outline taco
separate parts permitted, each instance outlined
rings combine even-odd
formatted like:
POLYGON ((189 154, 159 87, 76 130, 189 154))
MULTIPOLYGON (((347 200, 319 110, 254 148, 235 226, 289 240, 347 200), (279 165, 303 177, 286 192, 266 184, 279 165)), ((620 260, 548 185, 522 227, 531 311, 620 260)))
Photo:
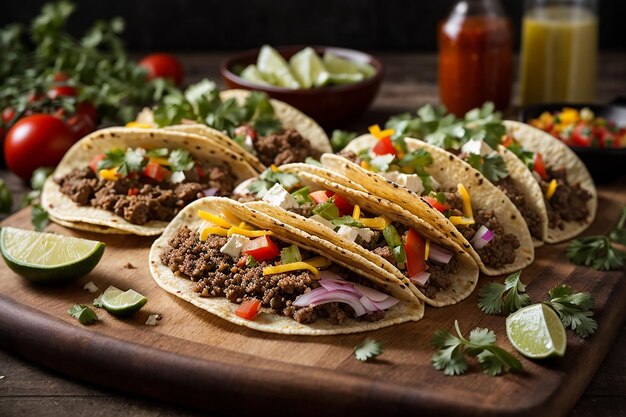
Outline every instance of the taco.
POLYGON ((525 175, 519 175, 519 181, 524 183, 525 187, 542 196, 537 200, 542 202, 545 209, 544 214, 548 224, 545 242, 557 243, 574 237, 590 226, 594 219, 597 209, 597 192, 592 178, 584 164, 567 145, 543 131, 526 124, 514 121, 503 121, 507 135, 503 137, 501 148, 506 148, 508 152, 514 152, 518 159, 526 169, 525 175))
POLYGON ((339 247, 346 249, 382 269, 412 291, 415 295, 427 303, 436 306, 443 306, 456 303, 469 295, 475 286, 478 278, 478 267, 471 257, 445 234, 430 223, 386 200, 356 189, 352 182, 328 170, 326 177, 318 176, 319 168, 305 164, 288 164, 278 168, 272 177, 267 176, 250 184, 248 194, 232 196, 249 201, 253 195, 260 201, 246 203, 251 207, 269 214, 299 229, 327 240, 339 247))
POLYGON ((364 187, 371 193, 387 199, 414 214, 434 224, 474 258, 484 274, 498 275, 522 269, 534 260, 534 250, 531 236, 522 216, 514 204, 479 172, 453 155, 438 148, 411 138, 399 139, 394 142, 387 136, 380 140, 372 135, 364 135, 352 141, 339 155, 324 154, 321 163, 364 187), (382 143, 388 143, 386 151, 379 149, 382 143))
POLYGON ((208 197, 190 204, 181 211, 152 246, 149 257, 150 271, 157 284, 170 293, 230 322, 262 331, 283 334, 324 335, 360 332, 422 319, 425 306, 406 288, 375 265, 370 265, 352 253, 336 246, 332 243, 293 227, 279 219, 226 198, 208 197))
POLYGON ((250 164, 257 169, 281 164, 305 161, 308 156, 317 159, 323 152, 332 152, 330 142, 324 131, 314 120, 295 108, 281 101, 269 98, 265 93, 242 90, 226 90, 218 93, 214 83, 205 80, 195 85, 190 86, 185 94, 175 93, 165 98, 162 103, 153 109, 144 109, 137 118, 137 122, 155 127, 176 126, 175 129, 206 135, 221 142, 224 146, 242 153, 250 164), (175 103, 175 112, 170 103, 175 103))
POLYGON ((108 228, 140 235, 157 235, 161 233, 169 221, 187 204, 201 197, 209 195, 229 195, 237 185, 246 179, 257 175, 256 171, 238 154, 205 137, 178 132, 171 132, 158 129, 111 128, 94 132, 76 143, 66 154, 44 186, 42 193, 42 203, 53 219, 85 228, 87 224, 96 226, 93 231, 102 231, 108 228))

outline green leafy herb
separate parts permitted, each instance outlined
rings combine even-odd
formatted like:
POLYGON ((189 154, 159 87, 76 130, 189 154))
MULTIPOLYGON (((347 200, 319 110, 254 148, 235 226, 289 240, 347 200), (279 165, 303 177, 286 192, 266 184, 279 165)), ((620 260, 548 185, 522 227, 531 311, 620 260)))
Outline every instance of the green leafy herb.
POLYGON ((360 228, 364 227, 362 222, 359 221, 355 219, 351 216, 350 215, 346 215, 332 220, 332 223, 337 226, 345 225, 347 226, 360 228))
POLYGON ((124 155, 123 163, 119 166, 118 173, 124 176, 126 176, 132 173, 140 172, 146 164, 145 154, 144 150, 139 148, 135 149, 128 148, 124 155))
POLYGON ((169 152, 169 148, 155 148, 153 149, 147 150, 146 154, 148 157, 155 158, 160 158, 168 156, 169 152))
POLYGON ((504 284, 493 282, 487 284, 482 287, 479 292, 479 306, 481 310, 487 314, 499 314, 503 312, 508 315, 531 303, 530 297, 526 293, 526 288, 521 279, 521 270, 508 276, 505 280, 504 284))
POLYGON ((168 161, 173 171, 186 171, 190 170, 194 167, 195 163, 192 156, 187 150, 181 149, 174 149, 170 154, 168 161))
POLYGON ((33 190, 42 190, 45 182, 49 175, 52 173, 53 169, 52 167, 38 167, 33 173, 30 180, 30 185, 33 190))
POLYGON ((468 155, 466 161, 474 168, 483 174, 490 182, 496 182, 509 176, 509 173, 505 163, 500 155, 494 153, 483 156, 476 154, 472 154, 468 155))
POLYGON ((383 353, 382 342, 372 339, 366 339, 361 343, 354 348, 354 354, 356 359, 360 361, 367 361, 376 357, 383 353))
POLYGON ((298 247, 295 245, 291 245, 282 249, 281 250, 280 255, 282 264, 287 264, 302 261, 302 257, 298 247))
POLYGON ((573 240, 568 247, 566 253, 571 262, 578 265, 592 266, 594 269, 602 271, 615 270, 623 268, 626 257, 625 253, 614 248, 611 243, 608 237, 604 236, 591 236, 573 240))
POLYGON ((317 206, 313 209, 313 213, 318 215, 327 220, 333 220, 339 218, 339 209, 335 206, 333 197, 323 203, 317 206))
POLYGON ((530 171, 533 171, 535 158, 535 153, 530 151, 525 150, 519 143, 515 142, 509 145, 507 149, 515 154, 526 166, 530 171))
POLYGON ((9 213, 12 208, 13 200, 11 192, 3 179, 0 179, 0 213, 9 213))
POLYGON ((626 229, 624 227, 626 220, 626 207, 624 207, 619 221, 615 229, 611 232, 609 236, 610 240, 623 245, 626 245, 626 229))
POLYGON ((87 325, 92 324, 99 320, 94 311, 87 307, 89 306, 76 304, 68 310, 68 314, 73 317, 79 320, 80 324, 87 325))
POLYGON ((252 182, 248 188, 251 193, 255 193, 258 198, 262 198, 267 192, 271 188, 277 183, 287 190, 292 188, 300 183, 300 179, 297 175, 268 168, 260 175, 256 181, 252 182))
POLYGON ((306 157, 304 162, 307 164, 316 166, 321 167, 323 167, 323 165, 316 159, 312 157, 306 157))
POLYGON ((441 204, 445 204, 446 202, 446 198, 444 193, 442 192, 436 192, 433 191, 429 192, 428 196, 436 199, 437 202, 441 204))
POLYGON ((469 339, 464 338, 461 332, 457 321, 455 319, 455 328, 457 336, 445 331, 439 330, 435 332, 431 340, 431 345, 438 350, 432 357, 433 366, 447 375, 459 375, 465 373, 468 368, 467 357, 475 357, 486 374, 493 376, 499 375, 507 371, 520 371, 522 367, 521 363, 512 355, 503 349, 495 345, 496 338, 494 332, 488 329, 476 328, 470 332, 469 339))
POLYGON ((353 139, 357 137, 358 134, 355 132, 349 132, 336 129, 332 133, 330 142, 334 152, 339 152, 349 144, 353 139))
POLYGON ((119 148, 115 148, 105 152, 105 157, 99 161, 97 167, 98 171, 105 169, 109 169, 120 166, 124 163, 125 159, 125 151, 119 148))
POLYGON ((597 328, 597 322, 592 318, 593 314, 591 310, 594 305, 594 301, 590 293, 586 292, 573 293, 572 288, 566 285, 562 285, 554 288, 549 291, 549 300, 545 303, 554 309, 562 320, 564 327, 569 327, 577 333, 580 337, 585 338, 589 336, 595 332, 597 328))
POLYGON ((383 230, 383 235, 393 254, 397 264, 399 268, 403 268, 407 261, 406 253, 400 236, 395 228, 391 223, 383 230))
POLYGON ((49 218, 48 213, 40 204, 35 204, 37 205, 32 206, 31 213, 31 222, 34 227, 36 231, 43 231, 49 222, 49 218))
POLYGON ((250 255, 248 255, 246 262, 246 266, 249 267, 253 267, 257 266, 257 263, 254 257, 250 255))
POLYGON ((309 196, 309 188, 310 187, 306 186, 304 187, 299 189, 291 194, 292 196, 298 204, 299 205, 307 204, 312 202, 311 198, 309 196))

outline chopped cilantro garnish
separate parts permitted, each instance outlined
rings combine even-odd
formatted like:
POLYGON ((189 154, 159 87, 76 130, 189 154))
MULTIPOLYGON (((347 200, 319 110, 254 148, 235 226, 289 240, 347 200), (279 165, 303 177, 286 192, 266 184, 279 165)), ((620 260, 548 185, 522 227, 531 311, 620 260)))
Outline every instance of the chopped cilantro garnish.
POLYGON ((513 313, 523 307, 530 305, 531 301, 529 296, 526 293, 526 287, 521 281, 521 270, 508 276, 503 284, 496 282, 492 282, 485 285, 479 290, 479 306, 481 310, 487 314, 499 314, 503 312, 507 314, 513 313))
POLYGON ((398 267, 403 268, 407 260, 406 254, 402 240, 400 236, 397 231, 393 225, 389 224, 383 231, 383 235, 392 252, 397 263, 398 267))
POLYGON ((124 176, 134 172, 140 172, 147 162, 145 159, 145 151, 139 148, 135 149, 128 148, 124 155, 124 159, 123 163, 119 166, 118 173, 124 176))
POLYGON ((313 209, 313 213, 318 215, 327 220, 333 220, 339 218, 339 209, 335 206, 333 197, 323 203, 319 205, 313 209))
POLYGON ((483 156, 476 154, 471 154, 467 156, 467 162, 474 168, 482 173, 490 182, 496 182, 509 176, 509 173, 503 159, 500 155, 494 153, 483 156))
POLYGON ((357 132, 349 132, 336 129, 337 130, 333 130, 330 142, 334 152, 338 152, 347 146, 350 141, 357 137, 357 132))
POLYGON ((115 148, 105 152, 105 157, 98 162, 97 169, 99 170, 106 169, 110 169, 121 165, 124 163, 125 155, 125 151, 119 148, 115 148))
POLYGON ((275 171, 270 168, 268 168, 260 175, 256 181, 252 182, 248 188, 251 193, 255 193, 258 198, 262 198, 268 190, 278 183, 284 188, 288 190, 299 184, 300 180, 297 175, 280 171, 275 171))
POLYGON ((594 333, 597 328, 597 322, 592 318, 593 312, 589 310, 594 307, 594 300, 590 293, 586 292, 573 293, 572 288, 566 285, 562 285, 554 288, 549 291, 549 300, 544 303, 550 306, 556 311, 565 327, 569 327, 577 333, 581 338, 585 338, 594 333))
POLYGON ((187 171, 192 169, 195 164, 193 158, 190 153, 186 150, 180 148, 172 150, 172 151, 168 159, 170 166, 173 171, 187 171))
POLYGON ((348 215, 346 215, 332 220, 332 223, 337 226, 341 226, 343 225, 352 227, 356 227, 360 228, 364 227, 362 222, 359 221, 348 215))
POLYGON ((354 348, 354 354, 356 359, 360 361, 366 361, 370 359, 375 358, 380 355, 383 351, 381 342, 376 340, 370 339, 366 339, 361 343, 354 348))
POLYGON ((146 156, 156 158, 159 157, 166 157, 170 151, 166 148, 154 148, 156 149, 151 149, 146 152, 146 156))
POLYGON ((249 267, 253 267, 257 266, 257 263, 254 257, 250 255, 248 255, 246 262, 246 266, 249 267))
POLYGON ((307 204, 312 202, 311 198, 309 196, 309 188, 310 187, 306 186, 304 187, 299 189, 291 194, 298 204, 299 205, 307 204))

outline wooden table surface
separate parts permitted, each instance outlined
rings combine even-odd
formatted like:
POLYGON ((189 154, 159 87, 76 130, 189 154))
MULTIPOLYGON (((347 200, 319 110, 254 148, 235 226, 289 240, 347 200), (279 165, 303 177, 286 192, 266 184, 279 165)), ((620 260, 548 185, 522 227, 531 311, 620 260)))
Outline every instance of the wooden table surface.
MULTIPOLYGON (((63 416, 68 414, 98 416, 124 415, 141 416, 197 416, 206 414, 163 403, 133 397, 74 380, 33 365, 19 357, 19 353, 0 350, 0 416, 63 416)), ((436 56, 431 54, 380 54, 386 69, 386 77, 379 96, 370 111, 351 127, 362 131, 367 124, 384 122, 389 115, 404 111, 413 111, 422 104, 437 101, 436 72, 436 56)), ((626 416, 626 326, 622 326, 613 346, 595 377, 573 410, 570 416, 626 416)), ((626 53, 606 53, 601 55, 598 98, 600 102, 607 102, 619 95, 626 96, 626 53)), ((219 80, 218 64, 225 58, 227 54, 195 54, 182 56, 187 73, 187 80, 192 82, 204 77, 219 80)), ((4 178, 15 193, 24 193, 24 185, 10 173, 0 171, 0 177, 4 178)))

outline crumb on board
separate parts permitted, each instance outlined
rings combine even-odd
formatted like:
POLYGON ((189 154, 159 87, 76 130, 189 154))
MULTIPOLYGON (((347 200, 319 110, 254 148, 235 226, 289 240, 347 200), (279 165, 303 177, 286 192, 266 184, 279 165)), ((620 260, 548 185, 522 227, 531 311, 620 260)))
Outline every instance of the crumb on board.
POLYGON ((131 263, 129 262, 124 265, 125 270, 126 269, 136 269, 136 267, 131 263))
POLYGON ((100 289, 92 282, 94 281, 89 281, 84 285, 83 289, 87 291, 92 294, 98 291, 100 289))
POLYGON ((156 326, 158 321, 162 319, 161 315, 159 314, 153 314, 149 315, 147 320, 145 324, 151 326, 156 326))

